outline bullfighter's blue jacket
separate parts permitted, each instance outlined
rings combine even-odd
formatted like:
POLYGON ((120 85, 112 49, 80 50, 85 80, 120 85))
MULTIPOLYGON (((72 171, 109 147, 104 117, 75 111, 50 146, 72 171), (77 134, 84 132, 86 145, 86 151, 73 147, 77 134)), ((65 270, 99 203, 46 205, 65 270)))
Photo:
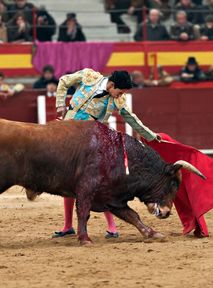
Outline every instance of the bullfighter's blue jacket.
POLYGON ((93 98, 95 92, 98 88, 101 82, 105 77, 99 73, 91 69, 86 68, 82 70, 72 74, 65 75, 60 78, 59 84, 57 89, 56 100, 56 108, 60 107, 65 106, 65 102, 67 91, 70 86, 77 85, 77 88, 70 102, 72 109, 67 112, 65 119, 88 120, 92 120, 96 119, 101 122, 105 123, 108 119, 112 112, 117 110, 126 122, 137 132, 143 137, 149 141, 151 141, 157 138, 157 134, 152 131, 141 122, 135 114, 130 111, 126 104, 126 97, 124 93, 121 97, 116 99, 110 96, 111 95, 106 95, 100 98, 93 98))

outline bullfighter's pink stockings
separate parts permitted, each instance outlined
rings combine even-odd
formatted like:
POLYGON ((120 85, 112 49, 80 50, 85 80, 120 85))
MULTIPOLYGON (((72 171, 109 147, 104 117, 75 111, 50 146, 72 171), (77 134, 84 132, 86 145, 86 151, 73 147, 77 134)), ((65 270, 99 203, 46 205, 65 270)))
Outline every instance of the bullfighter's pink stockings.
POLYGON ((62 232, 66 232, 67 231, 73 227, 73 210, 75 199, 73 198, 64 198, 64 227, 62 231, 62 232))
POLYGON ((116 225, 114 221, 113 216, 110 212, 104 212, 105 217, 107 221, 108 226, 107 231, 110 232, 115 233, 117 232, 116 225))
MULTIPOLYGON (((75 199, 71 198, 64 198, 64 227, 62 231, 62 232, 66 232, 67 231, 73 227, 73 211, 75 199)), ((107 221, 108 226, 107 230, 110 232, 115 233, 117 232, 116 226, 114 221, 113 216, 110 212, 105 212, 104 214, 107 221)))

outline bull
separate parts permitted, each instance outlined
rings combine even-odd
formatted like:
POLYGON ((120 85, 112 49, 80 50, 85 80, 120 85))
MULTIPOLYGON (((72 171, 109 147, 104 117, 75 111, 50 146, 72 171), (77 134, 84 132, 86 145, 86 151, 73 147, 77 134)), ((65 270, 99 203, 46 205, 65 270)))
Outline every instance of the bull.
POLYGON ((132 200, 136 197, 147 205, 149 212, 160 218, 167 218, 170 214, 173 201, 181 182, 181 168, 185 168, 205 179, 203 174, 190 164, 180 160, 176 164, 167 163, 151 148, 134 138, 113 130, 98 122, 88 121, 75 121, 71 120, 59 122, 55 121, 46 125, 42 125, 0 120, 0 194, 12 186, 17 185, 23 186, 28 192, 32 190, 31 196, 46 192, 50 194, 76 198, 78 223, 78 238, 82 244, 91 243, 87 231, 87 222, 91 211, 100 212, 109 211, 119 218, 135 226, 147 238, 158 238, 163 235, 144 224, 137 213, 128 206, 127 202, 132 200), (122 141, 125 145, 125 149, 128 156, 129 170, 129 175, 125 174, 124 157, 124 151, 122 141))

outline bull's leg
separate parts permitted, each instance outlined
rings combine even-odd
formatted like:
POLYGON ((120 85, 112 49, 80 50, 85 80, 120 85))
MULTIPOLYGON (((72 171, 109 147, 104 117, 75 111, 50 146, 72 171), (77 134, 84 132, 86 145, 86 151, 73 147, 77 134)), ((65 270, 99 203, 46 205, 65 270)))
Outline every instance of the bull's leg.
POLYGON ((92 242, 88 235, 87 228, 87 222, 89 218, 90 214, 91 203, 90 203, 89 199, 81 199, 77 198, 76 203, 77 208, 78 226, 78 239, 80 242, 80 244, 89 244, 92 242))
POLYGON ((164 236, 160 233, 155 231, 151 228, 145 225, 141 220, 138 214, 132 209, 128 206, 125 207, 116 209, 116 208, 111 209, 111 211, 114 215, 123 220, 135 226, 140 232, 143 235, 147 238, 161 238, 164 236))
POLYGON ((95 183, 93 183, 93 179, 89 179, 91 180, 89 182, 88 179, 82 178, 81 182, 78 186, 76 190, 76 205, 77 209, 78 227, 78 240, 79 240, 81 244, 87 244, 92 242, 89 237, 87 231, 87 222, 89 218, 93 199, 94 198, 94 194, 93 190, 95 183))

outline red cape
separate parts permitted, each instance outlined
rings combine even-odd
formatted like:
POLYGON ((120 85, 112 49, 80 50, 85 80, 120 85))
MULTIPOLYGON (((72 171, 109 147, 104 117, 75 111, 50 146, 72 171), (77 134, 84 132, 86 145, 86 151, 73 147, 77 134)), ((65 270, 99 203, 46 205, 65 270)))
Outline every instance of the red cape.
POLYGON ((194 233, 196 237, 208 236, 208 229, 203 214, 204 214, 213 208, 213 159, 205 155, 194 148, 183 144, 173 139, 168 135, 160 132, 162 139, 168 141, 159 143, 154 141, 146 143, 158 152, 165 161, 173 163, 179 160, 184 160, 189 162, 201 171, 208 179, 204 180, 197 176, 183 169, 182 171, 183 179, 181 186, 176 196, 174 203, 183 226, 183 233, 185 234, 195 230, 194 233))

